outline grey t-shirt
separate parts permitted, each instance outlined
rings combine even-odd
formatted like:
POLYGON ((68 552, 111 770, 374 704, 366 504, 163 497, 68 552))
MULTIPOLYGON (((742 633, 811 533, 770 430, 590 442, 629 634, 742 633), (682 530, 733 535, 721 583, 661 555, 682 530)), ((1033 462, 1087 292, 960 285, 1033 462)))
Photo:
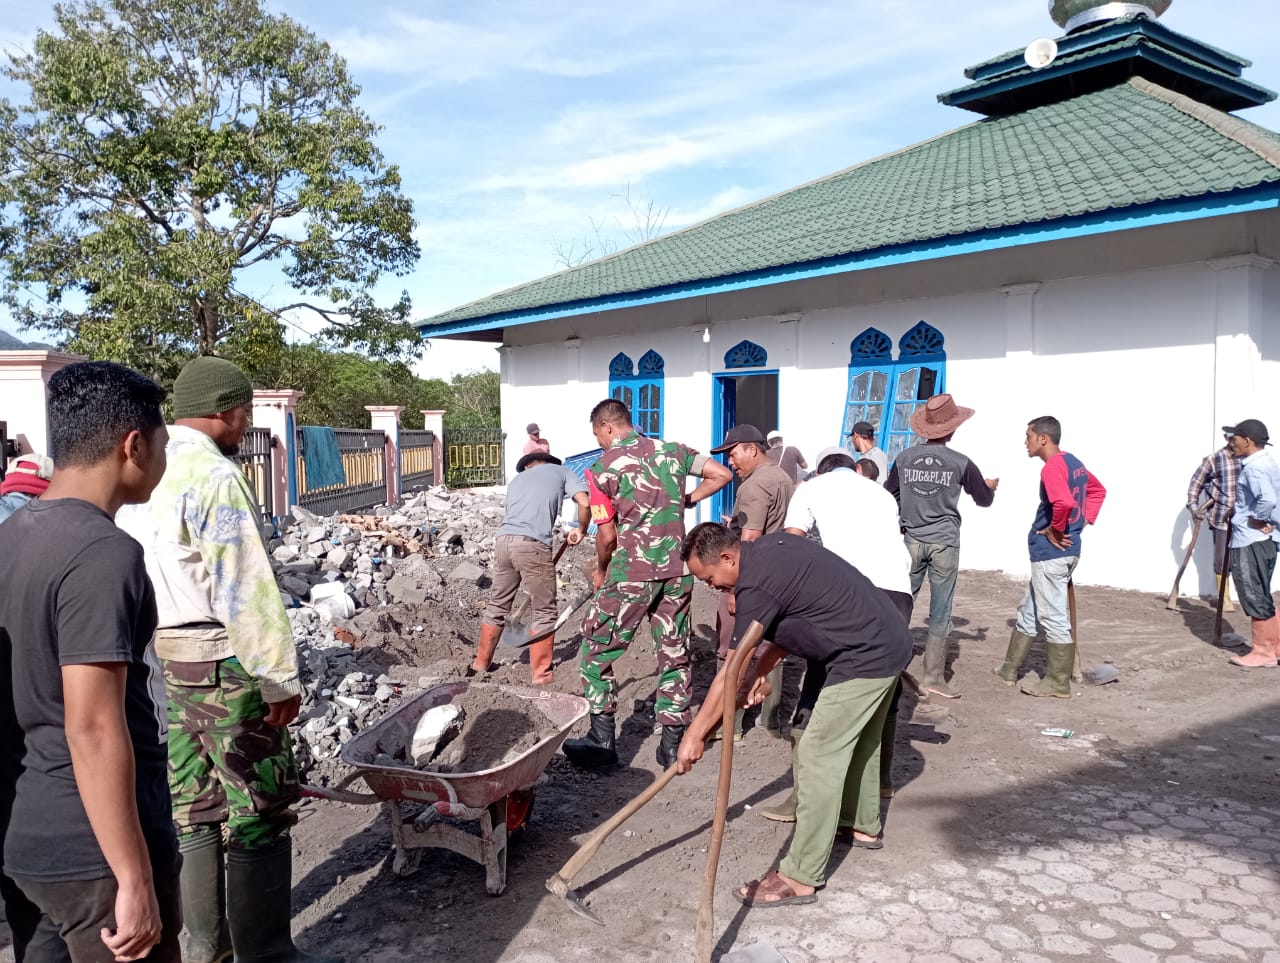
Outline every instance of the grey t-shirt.
POLYGON ((587 491, 586 485, 571 469, 545 462, 534 464, 517 474, 508 485, 505 516, 497 532, 497 536, 512 535, 529 537, 550 545, 555 521, 565 498, 587 491))
POLYGON ((878 467, 877 483, 883 487, 887 482, 888 468, 887 455, 882 449, 877 446, 870 449, 860 455, 857 460, 867 459, 873 462, 878 467))
POLYGON ((986 484, 981 472, 968 457, 944 444, 925 444, 910 447, 898 455, 884 488, 899 499, 901 522, 908 535, 921 542, 959 548, 961 518, 958 508, 961 491, 967 492, 979 507, 992 505, 994 493, 986 484))

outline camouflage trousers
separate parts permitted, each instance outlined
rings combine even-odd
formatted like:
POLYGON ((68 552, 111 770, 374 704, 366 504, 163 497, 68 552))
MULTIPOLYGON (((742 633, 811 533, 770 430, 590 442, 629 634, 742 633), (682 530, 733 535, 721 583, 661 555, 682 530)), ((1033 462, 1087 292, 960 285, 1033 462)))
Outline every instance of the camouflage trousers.
POLYGON ((691 575, 678 578, 639 582, 608 583, 596 593, 584 618, 581 664, 585 695, 594 714, 616 712, 616 688, 612 663, 627 650, 643 618, 648 614, 657 657, 659 683, 655 709, 656 720, 663 725, 682 725, 690 722, 691 676, 688 646, 690 630, 690 605, 693 580, 691 575))
POLYGON ((287 832, 297 819, 288 807, 299 798, 299 780, 288 730, 266 724, 268 709, 256 680, 245 671, 236 658, 204 662, 163 661, 168 708, 168 768, 174 820, 180 839, 224 824, 227 847, 246 850, 266 847, 287 832))

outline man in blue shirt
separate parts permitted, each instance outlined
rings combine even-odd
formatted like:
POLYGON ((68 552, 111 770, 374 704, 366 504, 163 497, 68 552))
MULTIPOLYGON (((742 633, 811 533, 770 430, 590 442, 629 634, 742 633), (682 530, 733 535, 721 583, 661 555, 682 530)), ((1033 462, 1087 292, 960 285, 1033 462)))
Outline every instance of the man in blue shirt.
POLYGON ((1280 532, 1274 518, 1280 493, 1280 467, 1264 448, 1270 443, 1266 425, 1255 419, 1248 419, 1233 427, 1225 427, 1232 449, 1241 459, 1230 542, 1231 570, 1242 609, 1251 619, 1252 649, 1244 655, 1231 657, 1231 663, 1247 668, 1276 667, 1280 653, 1280 625, 1271 591, 1272 577, 1275 569, 1280 532))

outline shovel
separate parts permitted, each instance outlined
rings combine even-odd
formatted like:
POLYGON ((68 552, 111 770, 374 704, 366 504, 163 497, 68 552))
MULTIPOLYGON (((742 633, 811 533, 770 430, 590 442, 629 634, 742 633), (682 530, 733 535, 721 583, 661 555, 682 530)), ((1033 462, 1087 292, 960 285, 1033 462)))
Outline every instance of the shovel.
POLYGON ((1069 613, 1073 640, 1076 644, 1075 655, 1075 662, 1072 675, 1072 682, 1098 686, 1118 681, 1120 672, 1113 664, 1103 663, 1093 666, 1086 670, 1082 670, 1080 651, 1077 615, 1076 596, 1073 579, 1068 584, 1069 613))
POLYGON ((1174 582, 1166 604, 1167 609, 1176 611, 1178 607, 1177 603, 1180 581, 1192 557, 1198 536, 1207 511, 1213 504, 1212 500, 1207 500, 1193 512, 1194 524, 1190 540, 1183 560, 1175 576, 1174 582))
MULTIPOLYGON (((525 646, 530 640, 530 611, 532 604, 531 596, 525 591, 521 589, 519 599, 506 621, 500 640, 503 645, 518 648, 525 646)), ((563 541, 552 559, 552 569, 555 569, 568 546, 568 541, 563 541)))

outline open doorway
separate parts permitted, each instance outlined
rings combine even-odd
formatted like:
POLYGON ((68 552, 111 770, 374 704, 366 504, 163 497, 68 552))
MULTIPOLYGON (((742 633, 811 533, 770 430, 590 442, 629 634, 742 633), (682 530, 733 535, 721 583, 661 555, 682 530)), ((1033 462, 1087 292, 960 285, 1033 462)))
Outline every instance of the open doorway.
MULTIPOLYGON (((718 374, 713 377, 713 420, 712 431, 713 447, 719 445, 730 428, 738 424, 752 424, 764 434, 778 429, 778 370, 734 374, 718 374)), ((713 497, 710 521, 721 521, 723 516, 730 513, 734 502, 737 482, 736 479, 713 497)), ((719 459, 727 465, 727 456, 720 455, 719 459)))

